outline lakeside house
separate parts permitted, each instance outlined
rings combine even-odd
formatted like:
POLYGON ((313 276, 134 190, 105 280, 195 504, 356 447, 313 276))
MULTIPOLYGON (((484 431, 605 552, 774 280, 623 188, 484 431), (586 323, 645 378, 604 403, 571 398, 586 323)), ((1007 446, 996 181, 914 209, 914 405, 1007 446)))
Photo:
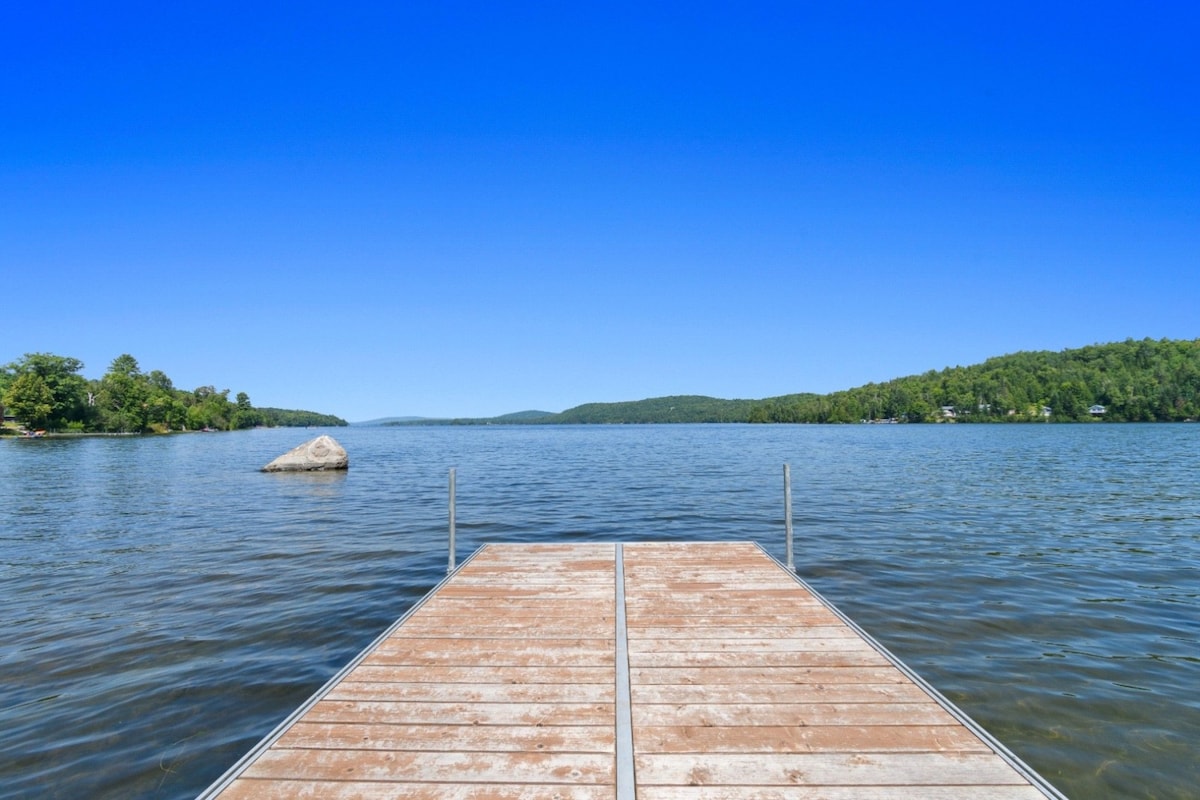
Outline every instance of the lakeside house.
POLYGON ((1098 404, 1094 404, 1089 407, 1089 414, 1094 417, 1104 415, 1106 412, 1106 407, 1098 404))

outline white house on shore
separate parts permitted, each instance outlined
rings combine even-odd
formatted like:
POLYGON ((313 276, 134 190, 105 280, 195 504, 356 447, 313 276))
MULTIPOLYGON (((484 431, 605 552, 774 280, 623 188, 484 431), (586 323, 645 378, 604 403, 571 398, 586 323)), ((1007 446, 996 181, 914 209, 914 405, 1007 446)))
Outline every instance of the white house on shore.
POLYGON ((1101 416, 1106 413, 1106 406, 1095 404, 1089 407, 1089 414, 1094 417, 1101 416))

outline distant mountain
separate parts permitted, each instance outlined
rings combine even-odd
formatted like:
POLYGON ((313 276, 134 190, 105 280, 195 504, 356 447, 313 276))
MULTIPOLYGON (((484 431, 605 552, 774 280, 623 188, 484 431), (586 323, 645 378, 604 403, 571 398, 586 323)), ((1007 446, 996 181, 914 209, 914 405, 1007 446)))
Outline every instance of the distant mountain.
POLYGON ((530 410, 502 415, 491 419, 492 422, 500 423, 513 422, 525 422, 537 420, 543 420, 544 418, 554 416, 554 412, 530 410))
POLYGON ((415 417, 392 417, 374 421, 370 423, 355 423, 364 425, 373 424, 388 426, 430 426, 463 425, 524 424, 540 422, 555 415, 551 412, 532 410, 515 412, 496 417, 480 418, 437 418, 415 417))
POLYGON ((554 415, 541 418, 535 422, 554 424, 637 424, 660 423, 715 423, 747 421, 751 408, 759 401, 749 400, 727 400, 704 396, 687 395, 654 398, 636 401, 605 403, 590 403, 575 407, 554 415))

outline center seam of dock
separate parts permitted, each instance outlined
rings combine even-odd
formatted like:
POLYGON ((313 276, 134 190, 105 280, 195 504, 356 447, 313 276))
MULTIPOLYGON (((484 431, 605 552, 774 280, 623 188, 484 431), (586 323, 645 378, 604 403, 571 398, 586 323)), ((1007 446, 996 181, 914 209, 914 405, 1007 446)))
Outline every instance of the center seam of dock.
POLYGON ((615 546, 615 613, 616 623, 615 652, 616 690, 616 800, 634 800, 636 793, 631 686, 628 647, 628 636, 625 594, 625 581, 623 545, 618 542, 615 546))

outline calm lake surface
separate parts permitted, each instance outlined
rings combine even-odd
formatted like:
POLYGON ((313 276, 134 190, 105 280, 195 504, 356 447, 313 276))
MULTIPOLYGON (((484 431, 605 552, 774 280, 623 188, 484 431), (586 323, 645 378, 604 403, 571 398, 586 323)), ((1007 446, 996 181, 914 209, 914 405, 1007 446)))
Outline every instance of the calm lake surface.
POLYGON ((258 467, 321 431, 288 429, 156 437, 0 441, 0 797, 193 798, 445 575, 447 471, 457 467, 459 560, 487 541, 594 540, 756 540, 783 557, 782 463, 792 464, 797 572, 1070 797, 1196 798, 1200 789, 1200 425, 1093 425, 999 426, 662 426, 349 428, 329 431, 351 454, 351 470, 341 475, 263 475, 258 467))

